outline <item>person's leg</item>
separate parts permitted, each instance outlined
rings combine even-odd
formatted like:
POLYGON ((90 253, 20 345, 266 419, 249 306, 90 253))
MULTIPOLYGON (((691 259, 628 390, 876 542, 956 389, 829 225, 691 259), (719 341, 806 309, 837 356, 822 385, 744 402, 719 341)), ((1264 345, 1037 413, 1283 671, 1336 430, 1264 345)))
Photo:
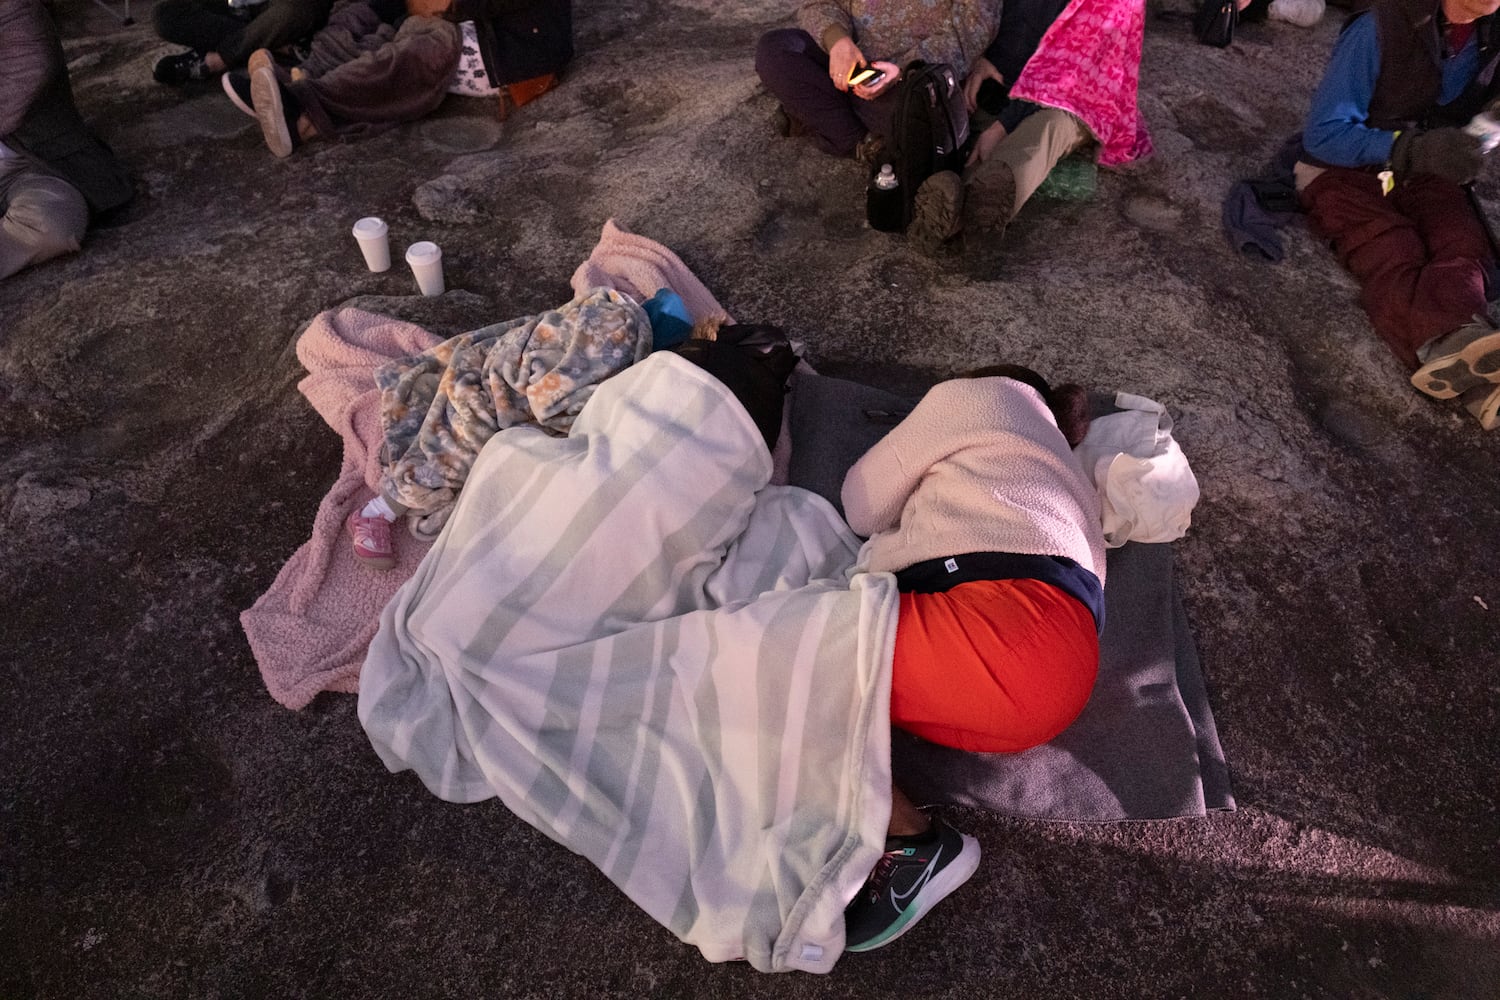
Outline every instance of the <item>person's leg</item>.
POLYGON ((1060 109, 1044 107, 1025 118, 994 147, 985 161, 977 166, 968 181, 968 197, 975 201, 975 210, 981 214, 988 208, 993 218, 993 226, 1002 227, 1015 217, 1061 159, 1088 139, 1089 133, 1077 117, 1060 109))
POLYGON ((884 853, 845 911, 846 951, 865 952, 891 943, 911 928, 937 904, 967 881, 977 869, 981 853, 977 841, 940 819, 930 819, 916 808, 900 789, 892 787, 892 817, 884 853))
POLYGON ((392 41, 313 78, 292 83, 285 88, 318 135, 328 138, 335 136, 352 138, 381 131, 398 123, 420 119, 435 109, 443 100, 461 54, 460 32, 456 24, 439 18, 409 17, 402 23, 392 41))
POLYGON ((349 2, 339 4, 330 14, 325 25, 313 37, 307 58, 302 61, 299 67, 307 76, 318 77, 357 58, 365 52, 377 50, 395 37, 395 27, 383 21, 374 8, 367 3, 349 2))
POLYGON ((1314 230, 1331 241, 1337 257, 1361 284, 1360 301, 1377 333, 1408 368, 1418 368, 1418 351, 1435 339, 1458 329, 1486 310, 1482 259, 1474 256, 1484 235, 1459 189, 1451 184, 1452 192, 1433 191, 1421 180, 1408 182, 1391 197, 1383 195, 1378 177, 1359 171, 1329 168, 1312 180, 1301 193, 1314 230), (1430 233, 1443 258, 1435 257, 1423 232, 1430 233))
POLYGON ((81 193, 65 180, 18 159, 0 160, 0 248, 0 280, 28 266, 80 248, 89 220, 87 204, 81 193))
POLYGON ((154 30, 163 40, 188 47, 202 54, 218 50, 222 40, 227 34, 242 29, 246 22, 244 18, 236 15, 224 0, 161 0, 152 8, 151 15, 154 30))
POLYGON ((210 0, 163 0, 152 9, 153 23, 158 34, 166 40, 189 46, 188 51, 162 57, 153 66, 153 77, 160 83, 177 86, 192 80, 204 80, 224 71, 227 66, 217 51, 225 40, 238 34, 256 15, 257 7, 238 11, 224 3, 215 3, 210 0))
POLYGON ((226 67, 244 66, 252 52, 261 48, 276 50, 295 43, 314 34, 328 19, 331 0, 268 0, 256 16, 225 36, 216 50, 226 67))
MULTIPOLYGON (((856 109, 856 105, 873 105, 882 103, 863 101, 836 88, 828 75, 828 56, 812 37, 799 29, 778 29, 763 34, 756 47, 755 68, 764 85, 781 103, 786 112, 804 126, 821 149, 834 155, 852 156, 860 143, 872 129, 856 109)), ((861 108, 879 123, 883 112, 884 128, 889 126, 889 112, 877 108, 861 108)))

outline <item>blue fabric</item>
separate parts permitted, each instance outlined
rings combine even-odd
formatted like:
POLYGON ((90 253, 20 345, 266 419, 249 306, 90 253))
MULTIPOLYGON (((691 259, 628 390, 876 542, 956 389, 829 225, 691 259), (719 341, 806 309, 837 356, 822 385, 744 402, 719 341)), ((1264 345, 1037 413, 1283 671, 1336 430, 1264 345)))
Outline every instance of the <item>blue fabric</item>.
POLYGON ((654 351, 669 348, 687 340, 691 333, 693 321, 682 298, 669 288, 663 287, 642 306, 651 323, 654 351))
MULTIPOLYGON (((1365 125, 1380 69, 1380 53, 1375 16, 1369 12, 1359 16, 1340 34, 1324 76, 1314 96, 1304 132, 1306 153, 1325 163, 1350 168, 1388 163, 1395 133, 1365 125)), ((1478 71, 1478 37, 1471 37, 1461 51, 1443 61, 1439 105, 1445 105, 1460 97, 1478 71)))

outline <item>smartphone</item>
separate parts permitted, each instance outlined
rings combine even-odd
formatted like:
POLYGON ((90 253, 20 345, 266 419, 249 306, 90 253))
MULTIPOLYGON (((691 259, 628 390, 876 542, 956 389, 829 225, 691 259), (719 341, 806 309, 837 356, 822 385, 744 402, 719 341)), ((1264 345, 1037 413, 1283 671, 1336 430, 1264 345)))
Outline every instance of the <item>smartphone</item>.
POLYGON ((867 66, 852 71, 848 81, 851 87, 858 86, 872 87, 878 84, 884 80, 887 74, 882 70, 867 66))

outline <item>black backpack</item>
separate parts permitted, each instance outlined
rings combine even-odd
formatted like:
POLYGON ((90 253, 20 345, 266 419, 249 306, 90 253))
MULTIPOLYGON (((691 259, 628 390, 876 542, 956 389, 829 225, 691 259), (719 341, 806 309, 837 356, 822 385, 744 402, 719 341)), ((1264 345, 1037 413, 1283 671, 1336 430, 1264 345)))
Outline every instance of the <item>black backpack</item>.
MULTIPOLYGON (((884 159, 892 164, 902 196, 902 227, 911 221, 917 188, 931 175, 946 170, 962 171, 962 152, 969 135, 969 121, 963 93, 956 73, 949 65, 915 61, 906 67, 896 87, 890 139, 891 147, 884 159)), ((877 172, 881 164, 873 164, 877 172)))

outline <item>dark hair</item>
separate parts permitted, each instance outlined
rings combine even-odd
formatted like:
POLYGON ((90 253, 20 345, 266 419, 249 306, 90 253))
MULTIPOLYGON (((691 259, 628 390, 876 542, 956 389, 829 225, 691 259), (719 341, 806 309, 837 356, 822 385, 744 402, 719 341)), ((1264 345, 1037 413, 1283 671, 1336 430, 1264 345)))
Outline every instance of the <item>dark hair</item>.
POLYGON ((1027 385, 1037 390, 1052 413, 1069 446, 1074 448, 1083 440, 1091 421, 1089 416, 1087 391, 1080 385, 1069 383, 1054 388, 1040 375, 1027 367, 1011 364, 1002 364, 982 367, 963 373, 962 378, 1005 377, 1027 385))

